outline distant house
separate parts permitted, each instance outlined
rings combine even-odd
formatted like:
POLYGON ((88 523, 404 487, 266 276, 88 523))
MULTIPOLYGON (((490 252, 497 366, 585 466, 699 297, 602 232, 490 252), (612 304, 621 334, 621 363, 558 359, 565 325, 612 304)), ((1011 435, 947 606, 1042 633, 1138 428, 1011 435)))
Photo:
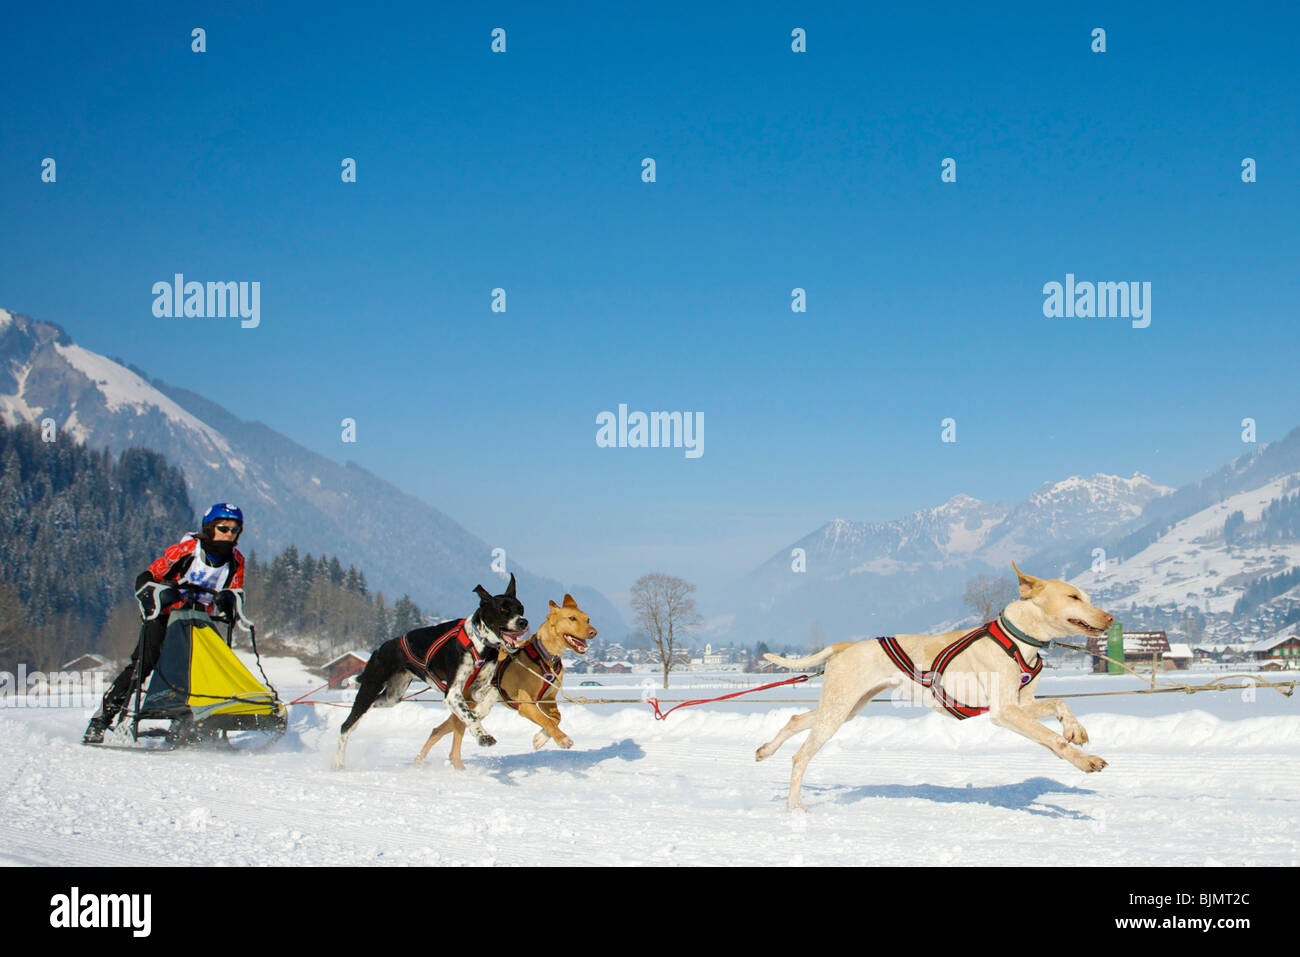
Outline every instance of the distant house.
POLYGON ((632 669, 630 665, 626 662, 599 662, 594 665, 592 669, 592 673, 603 674, 609 673, 624 674, 631 673, 632 669))
POLYGON ((1289 670, 1300 670, 1300 634, 1293 630, 1289 632, 1285 631, 1260 640, 1247 647, 1248 656, 1258 661, 1268 662, 1277 667, 1289 670))
POLYGON ((1194 659, 1194 655, 1190 646, 1185 643, 1170 643, 1169 651, 1163 658, 1172 663, 1173 668, 1179 670, 1186 670, 1194 659))
MULTIPOLYGON (((1165 631, 1123 631, 1124 663, 1133 668, 1139 668, 1142 664, 1150 668, 1153 659, 1157 662, 1157 668, 1179 667, 1174 661, 1162 661, 1170 653, 1170 645, 1165 631)), ((1107 635, 1103 634, 1089 638, 1087 646, 1092 653, 1107 654, 1108 642, 1107 635)), ((1094 671, 1103 673, 1107 670, 1108 662, 1101 658, 1094 658, 1094 671)))
POLYGON ((693 666, 705 668, 717 668, 727 663, 728 659, 720 648, 716 653, 710 643, 706 643, 703 654, 697 658, 692 658, 690 662, 693 666))
POLYGON ((65 672, 94 672, 107 670, 109 663, 107 659, 97 654, 85 653, 63 664, 61 670, 65 672))
POLYGON ((355 686, 358 682, 360 671, 368 661, 369 655, 362 652, 348 651, 321 666, 320 673, 328 679, 330 687, 355 686))

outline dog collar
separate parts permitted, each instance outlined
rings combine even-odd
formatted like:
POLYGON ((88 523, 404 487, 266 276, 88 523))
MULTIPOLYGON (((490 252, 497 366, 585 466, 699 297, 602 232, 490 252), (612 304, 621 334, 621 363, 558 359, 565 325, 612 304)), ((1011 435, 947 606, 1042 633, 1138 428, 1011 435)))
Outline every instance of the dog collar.
POLYGON ((1004 613, 1000 613, 997 619, 999 625, 1009 634, 1017 640, 1022 641, 1036 648, 1044 648, 1050 645, 1051 641, 1043 641, 1036 639, 1017 628, 1007 619, 1004 613))
POLYGON ((473 616, 465 621, 465 629, 471 640, 476 646, 483 647, 492 646, 494 643, 490 641, 491 631, 487 630, 487 637, 475 622, 473 616))
POLYGON ((555 665, 561 661, 561 655, 551 655, 542 642, 539 632, 531 644, 537 652, 541 663, 545 665, 550 669, 553 669, 555 665))

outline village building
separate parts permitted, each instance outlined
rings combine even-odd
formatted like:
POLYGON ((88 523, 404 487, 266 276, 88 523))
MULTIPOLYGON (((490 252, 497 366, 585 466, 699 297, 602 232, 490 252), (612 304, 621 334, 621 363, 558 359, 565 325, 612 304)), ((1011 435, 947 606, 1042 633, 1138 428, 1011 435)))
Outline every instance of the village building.
MULTIPOLYGON (((1166 631, 1123 631, 1123 662, 1131 668, 1149 671, 1154 663, 1157 670, 1179 667, 1174 660, 1166 660, 1171 650, 1166 631)), ((1091 653, 1108 654, 1108 636, 1103 634, 1089 638, 1087 647, 1091 653)), ((1110 664, 1104 659, 1095 657, 1093 671, 1104 674, 1110 664)), ((1186 649, 1186 655, 1180 654, 1179 660, 1184 661, 1183 667, 1192 659, 1190 649, 1186 649)))
POLYGON ((368 660, 369 654, 364 652, 348 651, 321 666, 318 670, 320 674, 328 679, 329 687, 358 687, 361 671, 368 660))
POLYGON ((1263 662, 1265 667, 1289 670, 1300 670, 1300 636, 1295 627, 1292 626, 1274 635, 1263 638, 1247 647, 1246 652, 1249 657, 1257 661, 1263 662))
POLYGON ((109 660, 97 654, 91 653, 85 653, 63 664, 61 668, 62 672, 94 672, 101 671, 105 672, 109 670, 109 660))

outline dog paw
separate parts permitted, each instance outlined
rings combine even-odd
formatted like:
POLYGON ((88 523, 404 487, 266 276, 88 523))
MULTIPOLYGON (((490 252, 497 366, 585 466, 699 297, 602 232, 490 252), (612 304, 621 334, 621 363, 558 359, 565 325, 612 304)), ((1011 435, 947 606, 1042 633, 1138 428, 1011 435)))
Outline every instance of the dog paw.
POLYGON ((332 760, 331 765, 332 770, 342 770, 344 767, 344 761, 337 757, 332 760))
POLYGON ((1080 760, 1076 762, 1078 767, 1082 770, 1089 773, 1100 771, 1107 766, 1107 762, 1099 756, 1093 755, 1082 755, 1080 760))
POLYGON ((485 734, 477 738, 477 742, 480 747, 491 747, 497 743, 495 738, 487 734, 485 734))
POLYGON ((535 750, 539 750, 543 748, 550 739, 549 735, 543 731, 539 731, 533 736, 532 743, 535 750))
POLYGON ((1086 744, 1089 740, 1087 733, 1083 726, 1077 722, 1073 722, 1063 726, 1063 735, 1067 741, 1077 745, 1086 744))
POLYGON ((755 755, 755 761, 761 761, 768 757, 772 753, 769 745, 764 744, 757 749, 755 755))
POLYGON ((560 748, 565 749, 569 749, 573 747, 573 742, 571 738, 566 735, 557 742, 560 748))

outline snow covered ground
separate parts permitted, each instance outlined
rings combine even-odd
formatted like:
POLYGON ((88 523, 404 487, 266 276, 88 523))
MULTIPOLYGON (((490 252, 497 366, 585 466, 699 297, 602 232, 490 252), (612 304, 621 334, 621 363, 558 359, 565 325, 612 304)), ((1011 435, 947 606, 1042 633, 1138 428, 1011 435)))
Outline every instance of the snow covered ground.
MULTIPOLYGON (((644 703, 565 706, 563 724, 576 743, 572 750, 530 748, 534 726, 501 706, 485 722, 499 743, 489 750, 465 743, 466 772, 456 772, 444 761, 450 741, 441 742, 424 768, 410 765, 430 728, 447 714, 440 700, 371 711, 351 737, 347 770, 329 769, 343 707, 295 706, 290 732, 267 753, 251 754, 191 750, 152 754, 85 748, 77 743, 90 711, 79 708, 0 709, 0 863, 41 865, 404 865, 857 865, 861 864, 1296 865, 1300 859, 1300 702, 1266 690, 1245 701, 1241 692, 1073 699, 1071 704, 1109 768, 1088 776, 1039 747, 980 718, 963 722, 889 701, 874 704, 842 729, 812 763, 805 783, 806 815, 784 810, 790 762, 800 737, 762 764, 753 755, 801 706, 776 699, 816 698, 812 684, 776 689, 731 703, 685 708, 658 722, 644 703)), ((1135 679, 1072 673, 1044 678, 1042 694, 1138 688, 1135 679)), ((664 698, 708 697, 729 692, 748 676, 678 676, 664 698)), ((569 676, 569 694, 638 699, 644 676, 600 676, 601 687, 578 687, 579 676, 569 676)), ((310 678, 295 662, 271 660, 267 670, 287 700, 308 690, 310 678)), ((1179 679, 1201 681, 1219 675, 1179 673, 1179 679)))

